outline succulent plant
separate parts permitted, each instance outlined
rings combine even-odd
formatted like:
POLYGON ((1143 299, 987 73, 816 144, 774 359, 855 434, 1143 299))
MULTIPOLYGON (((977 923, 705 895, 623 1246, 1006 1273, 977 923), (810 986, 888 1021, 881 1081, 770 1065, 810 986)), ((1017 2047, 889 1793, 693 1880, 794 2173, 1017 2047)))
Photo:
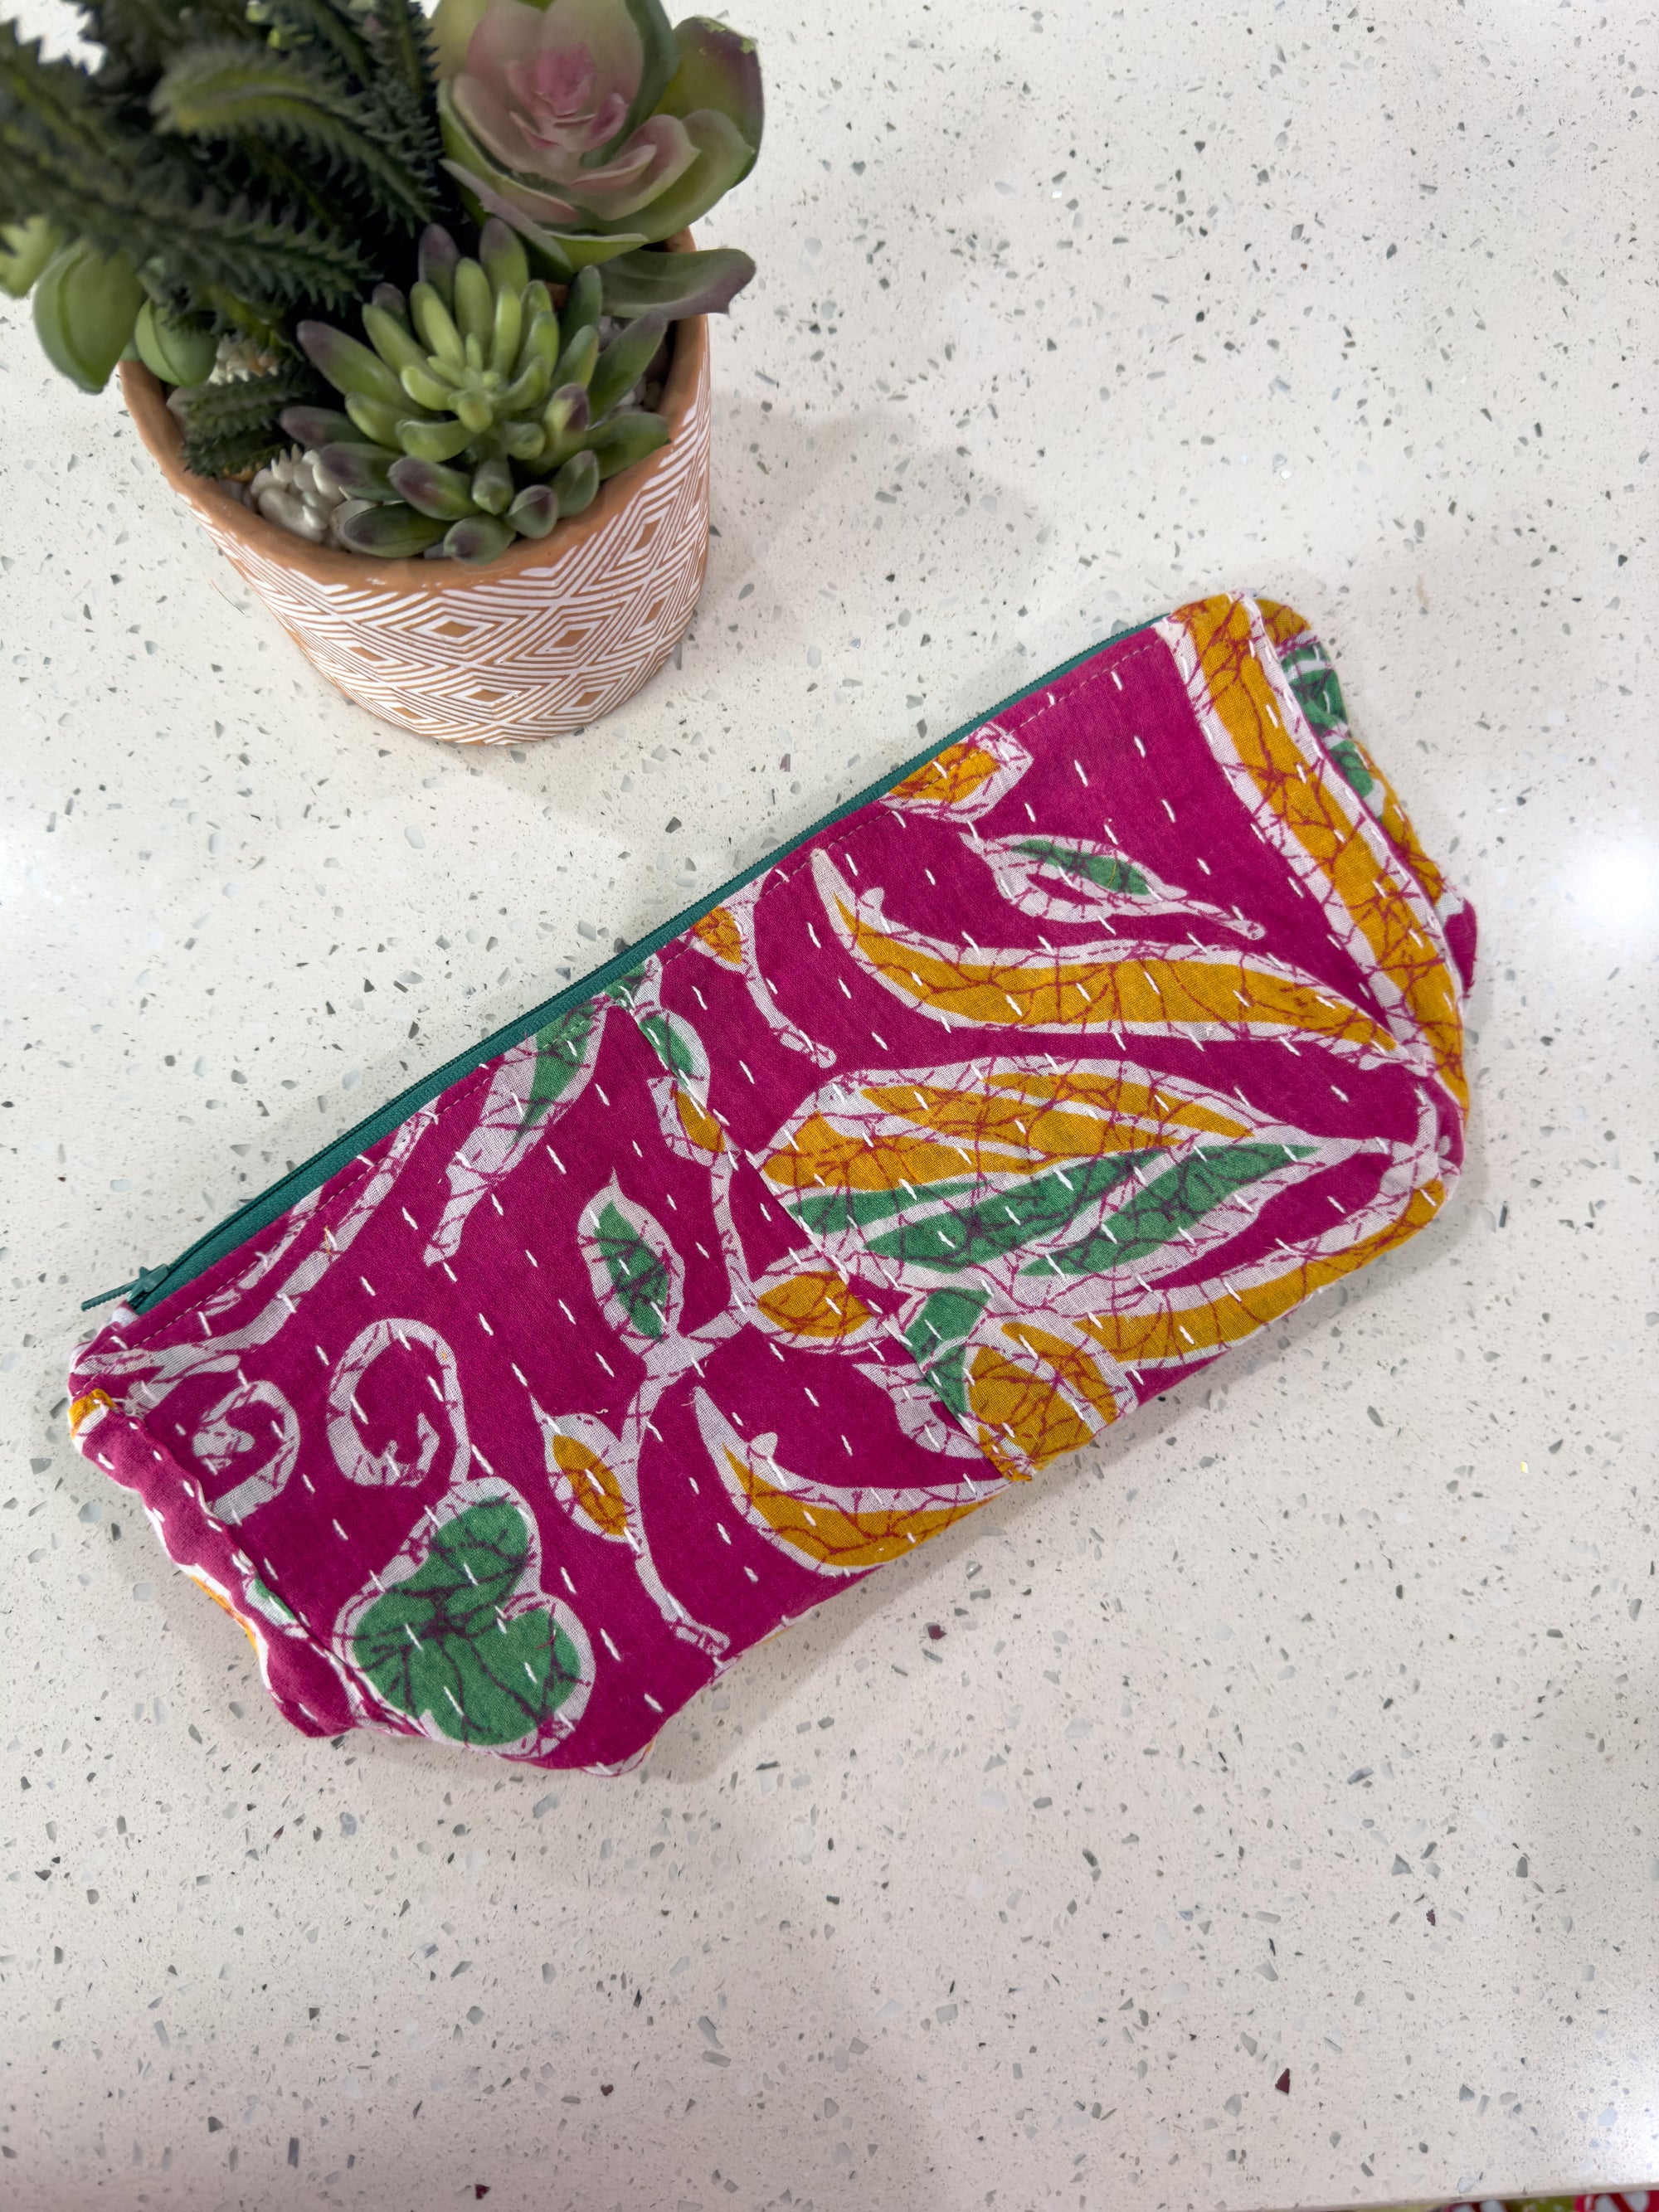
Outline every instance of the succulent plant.
POLYGON ((283 407, 316 396, 322 387, 314 372, 302 357, 275 362, 260 349, 250 349, 256 359, 242 368, 235 367, 238 341, 218 340, 218 361, 206 382, 177 387, 168 401, 183 429, 185 460, 194 473, 222 478, 246 475, 288 446, 277 420, 283 407))
POLYGON ((533 244, 546 273, 563 281, 584 266, 601 264, 606 310, 620 317, 654 309, 673 315, 722 310, 755 270, 748 257, 728 248, 672 259, 647 252, 696 220, 752 168, 761 142, 764 104, 755 42, 708 18, 692 18, 672 29, 658 0, 441 0, 434 21, 441 128, 448 168, 476 208, 503 218, 533 244))
MULTIPOLYGON (((518 234, 521 321, 531 277, 571 288, 590 325, 598 312, 643 325, 633 353, 665 321, 724 308, 755 271, 749 257, 731 248, 670 254, 660 249, 751 167, 760 143, 763 100, 753 41, 701 17, 671 28, 658 0, 441 0, 429 31, 419 0, 77 0, 98 63, 51 58, 0 18, 0 290, 33 298, 37 332, 50 360, 85 390, 97 391, 129 350, 182 396, 185 464, 200 475, 246 474, 283 451, 282 410, 324 395, 298 333, 390 276, 406 283, 422 229, 461 204, 518 234), (257 345, 262 365, 231 381, 215 370, 233 339, 257 345)), ((542 456, 506 451, 532 435, 522 412, 471 428, 532 364, 504 378, 495 333, 467 329, 459 364, 422 330, 417 343, 429 380, 443 382, 431 358, 470 374, 466 410, 410 398, 380 428, 448 415, 485 447, 474 465, 508 461, 541 483, 585 449, 607 474, 648 448, 649 423, 602 422, 592 392, 583 428, 547 412, 561 387, 582 382, 566 365, 541 404, 542 456), (465 339, 475 336, 484 360, 467 362, 465 339)), ((494 526, 444 533, 455 552, 500 538, 494 526)), ((544 502, 532 502, 521 526, 544 523, 544 502)), ((558 495, 577 496, 586 465, 558 495)))
POLYGON ((519 534, 539 538, 591 503, 601 482, 655 451, 670 434, 661 415, 627 404, 662 346, 667 323, 659 312, 641 313, 600 345, 601 289, 596 269, 582 270, 558 309, 546 281, 532 277, 525 246, 507 223, 492 216, 483 228, 477 258, 462 258, 450 233, 433 224, 420 240, 417 281, 407 300, 391 284, 380 285, 361 314, 367 345, 326 323, 303 321, 295 334, 312 362, 345 398, 344 414, 301 404, 284 410, 281 423, 349 499, 367 502, 340 524, 340 540, 353 550, 384 557, 441 556, 479 565, 496 558, 519 534))
POLYGON ((373 0, 368 12, 337 0, 80 0, 87 35, 103 50, 96 67, 46 56, 0 20, 0 286, 19 297, 33 289, 36 326, 48 357, 85 389, 99 389, 131 339, 156 374, 189 383, 204 377, 214 336, 240 330, 286 358, 269 378, 252 380, 237 401, 239 442, 233 452, 222 425, 206 445, 186 440, 186 460, 201 472, 255 464, 283 445, 275 419, 281 404, 318 387, 289 336, 295 318, 344 306, 386 270, 407 266, 423 224, 451 206, 453 189, 441 167, 426 25, 416 0, 373 0))
POLYGON ((44 218, 36 216, 17 223, 0 223, 0 289, 13 297, 24 298, 63 242, 61 232, 44 218))
POLYGON ((343 544, 342 529, 362 503, 351 499, 331 475, 319 456, 292 450, 263 466, 245 486, 240 483, 226 485, 240 502, 293 533, 316 544, 343 544))
POLYGON ((85 391, 100 391, 130 342, 145 295, 129 259, 124 253, 106 255, 82 237, 61 248, 47 263, 34 288, 33 309, 38 337, 52 366, 85 391))

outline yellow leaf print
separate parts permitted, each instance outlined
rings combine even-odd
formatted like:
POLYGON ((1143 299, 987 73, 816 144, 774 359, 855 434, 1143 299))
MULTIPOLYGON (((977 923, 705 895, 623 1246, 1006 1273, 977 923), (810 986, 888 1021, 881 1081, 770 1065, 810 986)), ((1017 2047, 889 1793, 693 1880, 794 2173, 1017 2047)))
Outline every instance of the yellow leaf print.
POLYGON ((989 811, 1024 775, 1031 757, 1018 739, 989 723, 964 739, 943 750, 886 793, 889 804, 972 820, 989 811))
POLYGON ((966 1174, 1030 1176, 1057 1164, 1152 1148, 1170 1148, 1197 1134, 1236 1139, 1251 1133, 1246 1124, 1201 1094, 1185 1095, 1172 1085, 1116 1075, 1081 1064, 1056 1068, 994 1061, 939 1071, 927 1081, 866 1080, 836 1114, 813 1110, 762 1166, 775 1185, 793 1189, 897 1190, 958 1180, 966 1174))
POLYGON ((756 1305, 766 1322, 783 1335, 823 1345, 842 1344, 860 1334, 875 1319, 872 1310, 837 1273, 823 1269, 811 1269, 786 1274, 759 1291, 756 1305))
POLYGON ((628 1523, 627 1506, 614 1475, 603 1459, 574 1439, 555 1436, 550 1448, 570 1506, 608 1538, 619 1539, 625 1535, 628 1523))
POLYGON ((1261 599, 1257 602, 1267 636, 1277 652, 1297 640, 1312 635, 1310 627, 1300 613, 1286 605, 1267 599, 1261 599))
POLYGON ((1395 1222, 1340 1250, 1314 1255, 1277 1274, 1241 1288, 1203 1286, 1188 1304, 1174 1298, 1151 1308, 1074 1317, 1076 1325, 1126 1368, 1162 1362, 1176 1363, 1211 1356, 1279 1317, 1315 1292, 1408 1241, 1431 1221, 1445 1200, 1445 1184, 1437 1179, 1411 1194, 1395 1222))
POLYGON ((742 967, 744 957, 743 939, 738 923, 724 906, 716 906, 691 925, 690 934, 717 959, 728 966, 742 967))
POLYGON ((100 1388, 95 1388, 73 1401, 69 1411, 69 1422, 71 1436, 78 1439, 82 1433, 113 1408, 113 1401, 109 1394, 100 1388))
POLYGON ((584 1414, 566 1415, 555 1419, 536 1408, 544 1435, 547 1468, 554 1495, 563 1510, 612 1541, 629 1540, 629 1501, 611 1460, 620 1455, 621 1446, 599 1421, 584 1414))
POLYGON ((1003 1335, 1032 1352, 1051 1371, 1060 1391, 1077 1407, 1085 1404, 1099 1415, 1102 1425, 1115 1420, 1120 1410, 1118 1401, 1107 1377, 1086 1349, 1030 1322, 1011 1322, 1003 1324, 1003 1335))
POLYGON ((1033 1165, 1157 1143, 1164 1129, 1170 1144, 1193 1133, 1234 1138, 1249 1134, 1248 1125, 1207 1099, 1182 1095, 1171 1087, 1082 1065, 1044 1070, 1025 1064, 975 1063, 963 1085, 891 1083, 864 1085, 861 1095, 883 1110, 905 1115, 920 1127, 938 1133, 954 1146, 968 1145, 979 1164, 990 1164, 985 1152, 1002 1148, 1033 1165))
POLYGON ((700 1389, 695 1401, 700 1432, 730 1496, 748 1525, 822 1574, 859 1574, 908 1553, 975 1510, 1000 1485, 968 1483, 894 1488, 868 1487, 838 1489, 784 1472, 771 1455, 775 1437, 744 1441, 700 1389))
POLYGON ((1364 1055, 1393 1058, 1400 1049, 1395 1037, 1352 1004, 1281 963, 1202 946, 1176 957, 1168 945, 1115 939, 1048 952, 962 949, 886 922, 877 901, 853 892, 821 850, 812 862, 826 912, 848 949, 888 990, 944 1023, 1030 1030, 1136 1029, 1155 1033, 1233 1036, 1266 1030, 1307 1036, 1364 1055))
POLYGON ((689 1091, 676 1086, 673 1095, 673 1103, 679 1121, 691 1144, 700 1151, 716 1156, 725 1149, 725 1135, 720 1125, 709 1110, 689 1091))
POLYGON ((1421 1036, 1459 1109, 1468 1109, 1468 1091, 1462 1069, 1462 1030, 1456 984, 1438 939, 1423 927, 1427 915, 1392 858, 1375 849, 1365 811, 1351 805, 1337 776, 1308 773, 1304 753, 1287 724, 1255 647, 1249 601, 1220 597, 1178 610, 1165 626, 1176 649, 1209 742, 1225 768, 1230 754, 1267 815, 1278 820, 1324 878, 1384 988, 1398 999, 1407 1030, 1421 1036))
POLYGON ((901 1331, 930 1370, 944 1359, 957 1399, 965 1386, 946 1347, 967 1338, 972 1306, 991 1293, 1024 1316, 1069 1306, 1085 1279, 1125 1267, 1139 1279, 1188 1269, 1193 1259, 1237 1236, 1275 1192, 1348 1158, 1355 1140, 1309 1135, 1176 1076, 1122 1071, 1122 1062, 1062 1061, 1047 1053, 940 1066, 914 1080, 887 1074, 826 1085, 775 1138, 758 1164, 792 1218, 819 1243, 819 1256, 860 1284, 871 1278, 929 1297, 926 1313, 907 1316, 901 1331))
POLYGON ((957 1147, 920 1139, 910 1130, 881 1131, 838 1127, 823 1114, 813 1113, 796 1129, 788 1144, 770 1155, 762 1171, 780 1187, 806 1190, 823 1186, 862 1190, 889 1190, 957 1178, 963 1173, 963 1156, 957 1147))
POLYGON ((1378 818, 1390 840, 1399 848, 1431 903, 1439 909, 1447 900, 1449 888, 1443 872, 1424 848, 1394 789, 1367 748, 1351 734, 1348 740, 1365 766, 1378 795, 1378 818))
POLYGON ((981 1447, 1009 1480, 1024 1480, 1056 1457, 1080 1449, 1091 1442, 1095 1430, 1079 1411, 1050 1364, 981 1346, 973 1353, 968 1367, 968 1401, 970 1414, 978 1420, 981 1447))

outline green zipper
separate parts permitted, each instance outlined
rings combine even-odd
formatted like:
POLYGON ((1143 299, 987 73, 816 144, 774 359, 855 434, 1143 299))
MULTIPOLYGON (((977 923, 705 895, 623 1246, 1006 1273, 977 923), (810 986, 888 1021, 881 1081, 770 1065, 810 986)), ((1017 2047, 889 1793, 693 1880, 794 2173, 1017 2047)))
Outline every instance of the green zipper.
POLYGON ((83 1312, 124 1296, 139 1314, 181 1288, 264 1227, 456 1082, 628 973, 736 892, 805 843, 886 793, 957 741, 1028 695, 1060 678, 1098 652, 1156 626, 1149 622, 1113 634, 998 702, 812 823, 798 836, 726 881, 701 903, 678 914, 577 981, 428 1073, 200 1237, 168 1266, 142 1269, 134 1280, 82 1302, 83 1312))

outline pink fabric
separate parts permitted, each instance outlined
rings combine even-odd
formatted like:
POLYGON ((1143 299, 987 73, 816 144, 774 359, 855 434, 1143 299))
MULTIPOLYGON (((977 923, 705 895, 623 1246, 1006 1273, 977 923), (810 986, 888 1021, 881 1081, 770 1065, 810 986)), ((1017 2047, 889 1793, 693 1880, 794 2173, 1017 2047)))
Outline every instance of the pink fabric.
POLYGON ((1462 1158, 1458 1010, 1473 960, 1473 917, 1423 859, 1389 790, 1348 735, 1334 678, 1298 618, 1269 603, 1212 600, 1097 654, 775 865, 627 979, 460 1082, 240 1249, 142 1317, 123 1307, 81 1353, 71 1381, 80 1447, 142 1499, 164 1546, 246 1626, 281 1710, 310 1734, 365 1725, 475 1745, 544 1765, 622 1766, 719 1668, 781 1624, 940 1529, 1434 1217, 1462 1158))

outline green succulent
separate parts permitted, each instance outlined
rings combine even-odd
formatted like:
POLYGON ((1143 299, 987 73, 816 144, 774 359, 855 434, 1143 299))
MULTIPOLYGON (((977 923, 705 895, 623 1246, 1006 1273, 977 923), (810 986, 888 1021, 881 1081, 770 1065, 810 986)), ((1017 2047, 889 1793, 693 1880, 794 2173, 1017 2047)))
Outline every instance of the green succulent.
POLYGON ((61 234, 47 220, 37 216, 18 223, 0 223, 0 289, 14 297, 25 298, 64 241, 61 234))
POLYGON ((449 173, 461 185, 470 212, 500 216, 530 241, 542 274, 566 282, 583 265, 600 264, 606 311, 623 319, 656 307, 671 316, 721 312, 756 272, 750 257, 728 247, 668 257, 649 250, 696 222, 751 170, 762 142, 764 99, 756 42, 724 23, 696 16, 672 27, 659 0, 441 0, 433 19, 440 120, 449 173))
POLYGON ((131 340, 158 375, 198 383, 212 366, 203 340, 235 331, 258 339, 281 365, 241 393, 234 409, 191 409, 185 457, 200 473, 253 465, 281 447, 277 410, 317 384, 289 336, 295 319, 344 307, 383 273, 408 266, 422 226, 455 205, 453 188, 441 167, 428 32, 417 0, 374 0, 372 14, 336 0, 79 0, 86 33, 102 51, 95 66, 48 57, 0 19, 0 288, 20 296, 33 289, 36 327, 48 357, 85 389, 99 389, 131 340))
POLYGON ((76 239, 60 249, 46 264, 33 289, 33 313, 38 335, 52 365, 85 392, 100 391, 131 340, 145 295, 130 261, 123 253, 104 255, 85 239, 76 239))
POLYGON ((283 413, 283 430, 318 457, 351 501, 368 502, 340 526, 343 540, 356 550, 384 557, 440 555, 480 566, 497 557, 519 534, 539 538, 590 504, 603 481, 653 453, 670 435, 661 415, 627 404, 663 343, 667 321, 659 311, 641 313, 602 347, 598 329, 603 304, 599 270, 584 268, 557 308, 547 283, 532 277, 524 245, 505 222, 492 217, 481 232, 477 258, 463 258, 448 230, 429 225, 420 242, 417 281, 408 298, 382 283, 361 313, 367 345, 326 323, 302 321, 295 334, 310 361, 344 398, 344 413, 301 404, 283 413))
POLYGON ((198 319, 169 317, 148 298, 140 307, 133 332, 133 343, 143 362, 161 380, 176 386, 194 386, 205 382, 216 365, 218 349, 216 338, 206 324, 198 319))

